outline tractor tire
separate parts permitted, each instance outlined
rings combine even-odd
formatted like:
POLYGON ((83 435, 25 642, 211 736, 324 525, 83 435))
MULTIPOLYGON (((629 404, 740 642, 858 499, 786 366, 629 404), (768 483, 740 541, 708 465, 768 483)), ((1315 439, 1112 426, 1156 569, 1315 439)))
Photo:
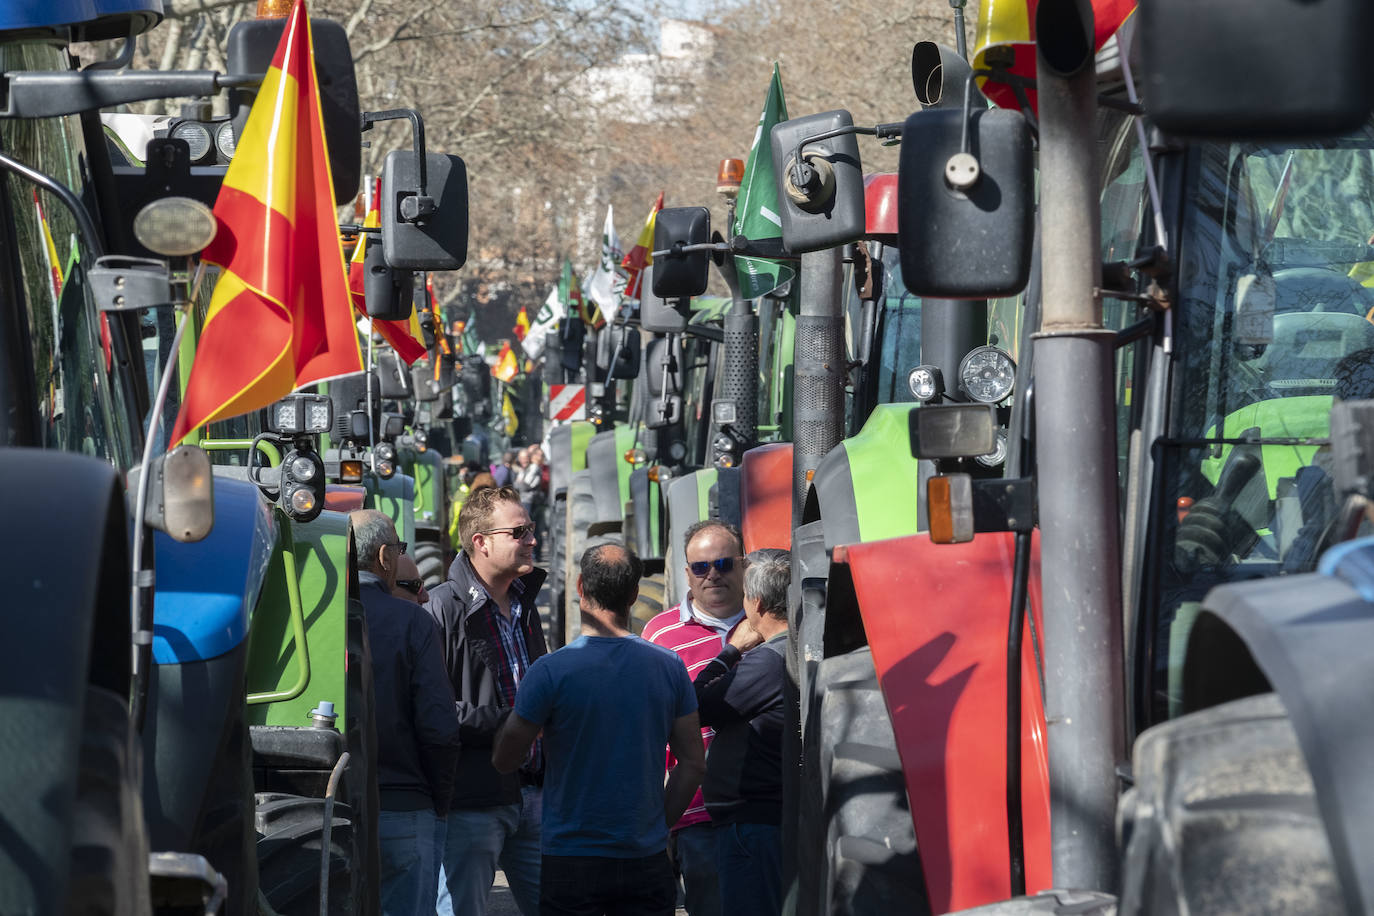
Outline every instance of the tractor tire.
POLYGON ((817 728, 824 850, 820 912, 840 916, 886 912, 899 900, 905 913, 926 914, 930 912, 903 773, 889 716, 877 681, 871 651, 866 647, 821 661, 816 684, 819 701, 817 728))
POLYGON ((1135 786, 1124 795, 1117 811, 1124 852, 1120 912, 1124 916, 1153 913, 1230 914, 1323 914, 1347 911, 1335 870, 1324 824, 1317 806, 1312 779, 1291 724, 1277 695, 1267 694, 1235 701, 1190 714, 1147 730, 1136 741, 1134 752, 1135 786))
POLYGON ((564 549, 565 564, 563 580, 565 587, 564 614, 564 645, 579 637, 581 631, 579 601, 576 589, 582 555, 588 548, 607 543, 622 543, 620 534, 589 535, 589 530, 597 518, 596 500, 593 489, 594 483, 591 472, 584 470, 572 474, 568 489, 568 497, 564 536, 564 549))
POLYGON ((432 588, 446 579, 446 571, 444 567, 444 554, 442 545, 436 542, 422 541, 415 544, 413 548, 413 557, 421 577, 424 581, 427 588, 432 588))
POLYGON ((131 731, 127 700, 104 688, 90 686, 86 692, 79 765, 79 778, 72 822, 72 843, 65 912, 70 916, 131 916, 151 912, 148 858, 149 848, 144 821, 141 790, 141 745, 131 731))
POLYGON ((633 632, 639 634, 647 623, 664 610, 666 576, 662 573, 644 577, 640 580, 638 597, 630 612, 630 625, 633 632))
MULTIPOLYGON (((318 916, 320 908, 319 896, 324 799, 276 793, 259 793, 256 797, 257 852, 260 890, 273 911, 281 916, 318 916)), ((330 842, 330 870, 328 912, 340 916, 351 916, 357 903, 365 898, 357 887, 362 871, 362 853, 356 849, 351 807, 337 801, 333 809, 330 842)))

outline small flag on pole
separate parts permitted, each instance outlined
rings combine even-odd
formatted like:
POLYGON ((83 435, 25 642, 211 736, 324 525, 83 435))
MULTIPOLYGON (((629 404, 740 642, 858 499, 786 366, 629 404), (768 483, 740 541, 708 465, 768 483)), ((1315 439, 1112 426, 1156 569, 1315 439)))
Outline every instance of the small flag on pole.
POLYGON ((219 232, 202 257, 223 268, 209 304, 186 391, 170 439, 175 444, 206 423, 265 407, 301 386, 363 370, 358 338, 348 310, 349 289, 338 237, 331 180, 305 0, 296 1, 224 179, 214 208, 219 232))
MULTIPOLYGON (((752 241, 781 239, 781 219, 769 137, 772 126, 788 118, 778 66, 775 62, 768 92, 745 168, 738 201, 733 235, 742 235, 752 241)), ((735 260, 741 296, 748 300, 767 294, 792 278, 796 272, 789 264, 761 258, 736 256, 735 260)))
POLYGON ((641 295, 642 275, 643 268, 652 262, 653 237, 657 214, 663 208, 664 194, 661 190, 633 247, 625 256, 621 264, 622 269, 626 275, 624 299, 638 301, 641 295))

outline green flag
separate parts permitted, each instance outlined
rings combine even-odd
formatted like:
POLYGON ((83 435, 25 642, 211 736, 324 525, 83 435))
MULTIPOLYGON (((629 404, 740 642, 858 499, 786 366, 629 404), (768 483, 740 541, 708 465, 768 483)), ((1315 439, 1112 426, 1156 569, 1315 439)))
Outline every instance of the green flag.
MULTIPOLYGON (((769 138, 772 126, 788 119, 778 66, 775 62, 770 86, 746 165, 739 195, 732 235, 742 235, 751 240, 781 239, 781 216, 769 138)), ((796 271, 790 264, 761 258, 736 256, 735 262, 743 299, 753 299, 768 293, 793 277, 796 271)))

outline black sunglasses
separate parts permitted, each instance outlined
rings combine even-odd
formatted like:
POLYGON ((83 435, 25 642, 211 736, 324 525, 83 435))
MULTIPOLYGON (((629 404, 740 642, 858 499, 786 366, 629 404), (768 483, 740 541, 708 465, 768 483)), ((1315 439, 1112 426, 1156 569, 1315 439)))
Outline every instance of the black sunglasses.
POLYGON ((487 535, 503 532, 508 532, 517 541, 523 540, 526 536, 532 534, 535 529, 535 525, 532 523, 523 525, 505 528, 500 528, 481 531, 479 533, 487 535))
POLYGON ((713 567, 722 575, 730 573, 734 567, 736 558, 728 556, 708 561, 689 562, 688 567, 692 574, 700 579, 708 576, 709 570, 713 567))
POLYGON ((408 547, 408 542, 404 541, 399 541, 392 545, 397 547, 400 554, 406 554, 408 547))
POLYGON ((395 584, 413 594, 418 595, 424 585, 423 579, 397 579, 395 584))

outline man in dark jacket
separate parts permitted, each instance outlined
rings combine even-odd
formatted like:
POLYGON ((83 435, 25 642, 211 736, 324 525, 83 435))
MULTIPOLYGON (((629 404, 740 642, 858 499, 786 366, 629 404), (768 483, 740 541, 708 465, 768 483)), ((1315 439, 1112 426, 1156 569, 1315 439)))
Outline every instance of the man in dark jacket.
POLYGON ((503 776, 491 764, 492 739, 513 708, 517 689, 530 665, 547 650, 535 601, 546 574, 533 565, 534 527, 514 488, 494 487, 476 491, 464 502, 458 522, 462 551, 451 564, 446 581, 432 589, 426 608, 440 626, 445 664, 456 695, 463 747, 457 769, 455 795, 450 809, 438 907, 440 916, 482 916, 498 863, 505 874, 522 914, 536 916, 539 904, 543 763, 542 749, 537 741, 516 772, 503 776))
POLYGON ((383 914, 432 914, 445 830, 445 818, 453 791, 454 769, 459 753, 459 725, 434 623, 417 604, 390 595, 404 548, 389 517, 374 510, 358 510, 350 514, 359 571, 360 597, 365 610, 372 661, 377 727, 377 773, 380 805, 381 899, 383 914))
POLYGON ((790 554, 786 550, 762 549, 749 554, 743 580, 745 621, 735 629, 723 650, 697 674, 695 681, 701 723, 715 728, 702 790, 707 809, 716 832, 720 895, 724 913, 780 914, 782 903, 780 830, 782 802, 782 742, 788 588, 790 581, 790 554))

